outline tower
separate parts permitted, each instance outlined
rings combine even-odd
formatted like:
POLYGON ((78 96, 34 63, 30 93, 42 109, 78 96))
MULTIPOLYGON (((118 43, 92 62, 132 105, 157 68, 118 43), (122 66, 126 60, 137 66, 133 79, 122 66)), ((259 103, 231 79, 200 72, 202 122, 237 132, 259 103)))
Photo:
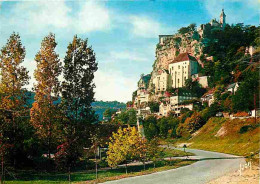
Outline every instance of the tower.
POLYGON ((224 12, 224 9, 222 9, 222 11, 220 15, 220 23, 223 28, 225 27, 226 21, 226 16, 224 12))

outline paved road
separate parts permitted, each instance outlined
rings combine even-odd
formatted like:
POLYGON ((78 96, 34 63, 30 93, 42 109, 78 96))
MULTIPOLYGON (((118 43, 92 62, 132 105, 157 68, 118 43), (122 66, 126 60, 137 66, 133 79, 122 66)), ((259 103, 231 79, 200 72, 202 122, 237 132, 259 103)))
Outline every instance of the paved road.
POLYGON ((200 150, 190 149, 186 149, 187 151, 195 154, 201 160, 193 164, 175 169, 170 170, 156 173, 147 175, 141 176, 132 177, 114 181, 106 182, 108 184, 119 184, 117 183, 124 184, 204 184, 229 172, 233 172, 239 169, 240 163, 244 164, 246 159, 232 155, 214 152, 200 150))

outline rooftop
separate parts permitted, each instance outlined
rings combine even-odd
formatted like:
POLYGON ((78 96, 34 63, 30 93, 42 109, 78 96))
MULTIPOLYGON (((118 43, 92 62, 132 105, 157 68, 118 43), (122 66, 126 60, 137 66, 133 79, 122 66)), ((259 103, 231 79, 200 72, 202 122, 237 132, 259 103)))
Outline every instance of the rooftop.
POLYGON ((175 63, 184 61, 188 61, 192 60, 193 61, 197 61, 197 60, 193 55, 192 57, 189 53, 185 52, 187 53, 182 53, 177 56, 171 63, 175 63))

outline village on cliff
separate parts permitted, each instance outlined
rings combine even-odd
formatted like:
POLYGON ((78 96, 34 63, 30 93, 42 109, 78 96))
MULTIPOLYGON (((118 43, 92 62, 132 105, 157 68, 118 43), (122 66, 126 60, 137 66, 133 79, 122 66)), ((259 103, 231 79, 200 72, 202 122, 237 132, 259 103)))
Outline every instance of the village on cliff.
MULTIPOLYGON (((204 68, 205 62, 213 62, 213 57, 209 55, 203 55, 203 49, 207 44, 207 40, 206 35, 208 31, 215 30, 224 30, 226 23, 226 16, 223 8, 220 16, 220 20, 212 19, 209 23, 200 25, 197 30, 195 26, 190 25, 190 27, 184 28, 190 30, 183 30, 183 33, 179 33, 172 35, 159 35, 159 42, 156 49, 156 59, 153 65, 153 69, 151 73, 146 75, 142 74, 140 79, 138 82, 138 89, 133 94, 132 103, 127 104, 127 109, 134 108, 137 112, 137 117, 144 118, 152 114, 157 116, 157 118, 172 115, 176 117, 181 116, 181 111, 188 110, 193 110, 197 103, 203 104, 209 106, 214 103, 214 95, 215 87, 211 88, 209 84, 210 80, 210 76, 202 75, 199 71, 204 68), (188 85, 198 85, 198 91, 190 91, 188 85), (150 105, 157 102, 159 109, 153 110, 150 105)), ((235 93, 239 87, 239 82, 235 82, 225 86, 225 92, 235 93)), ((252 56, 254 52, 254 47, 251 46, 246 48, 245 54, 252 56)), ((226 116, 220 113, 215 116, 226 116)), ((254 117, 254 109, 250 115, 254 117)))

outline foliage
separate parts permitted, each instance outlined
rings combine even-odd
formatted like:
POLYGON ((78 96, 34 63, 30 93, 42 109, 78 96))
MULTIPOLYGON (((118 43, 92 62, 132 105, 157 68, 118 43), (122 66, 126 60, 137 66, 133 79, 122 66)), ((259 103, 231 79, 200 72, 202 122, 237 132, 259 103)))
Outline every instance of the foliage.
POLYGON ((159 103, 154 101, 150 102, 148 102, 148 106, 149 106, 152 113, 157 112, 159 112, 159 103))
MULTIPOLYGON (((19 34, 13 33, 7 41, 1 50, 0 55, 0 115, 1 155, 5 156, 5 153, 10 152, 7 156, 9 160, 16 167, 17 162, 20 156, 20 161, 24 159, 23 145, 19 143, 25 139, 20 133, 24 130, 21 121, 20 117, 28 116, 28 112, 26 107, 25 94, 24 86, 28 84, 29 79, 28 72, 22 65, 25 57, 25 48, 22 44, 19 34)), ((28 120, 24 122, 28 124, 28 120)))
POLYGON ((144 131, 145 137, 149 140, 153 139, 154 137, 158 136, 159 132, 159 130, 156 123, 157 123, 157 120, 155 116, 149 116, 144 120, 143 121, 144 131))
POLYGON ((200 97, 207 91, 203 88, 202 88, 198 81, 192 81, 192 79, 190 78, 188 79, 186 79, 185 84, 185 88, 181 90, 185 91, 185 89, 192 94, 193 94, 197 97, 200 97))
POLYGON ((196 27, 196 24, 192 23, 194 24, 190 24, 189 26, 180 28, 178 31, 178 33, 183 34, 184 34, 195 31, 196 27))
POLYGON ((111 119, 112 115, 117 111, 112 109, 108 108, 110 109, 106 109, 103 114, 103 117, 110 119, 111 119))
POLYGON ((128 110, 121 111, 121 113, 116 116, 112 122, 113 123, 125 124, 132 125, 136 125, 137 120, 136 113, 135 109, 132 108, 128 110))
POLYGON ((151 140, 157 137, 164 138, 171 137, 169 138, 176 137, 176 130, 178 126, 179 122, 179 119, 172 116, 167 117, 163 117, 159 119, 153 116, 148 116, 147 118, 143 120, 144 131, 145 137, 149 140, 151 140))
POLYGON ((128 126, 128 128, 119 128, 119 130, 115 133, 113 133, 112 138, 111 136, 110 140, 107 153, 107 159, 109 166, 114 167, 121 163, 130 159, 136 158, 140 148, 138 145, 140 144, 141 140, 141 136, 135 127, 132 127, 128 126))
POLYGON ((248 111, 254 109, 254 108, 259 106, 259 73, 256 71, 248 71, 245 77, 244 81, 241 82, 237 91, 233 97, 232 98, 232 106, 234 111, 248 111))
POLYGON ((59 126, 58 122, 61 118, 59 108, 52 103, 56 100, 60 90, 60 84, 58 78, 61 73, 61 63, 58 54, 56 54, 55 49, 57 44, 55 40, 55 36, 52 34, 50 34, 44 38, 42 42, 40 51, 36 54, 35 59, 37 67, 34 73, 35 78, 37 82, 35 86, 35 102, 34 102, 30 112, 31 120, 32 125, 35 127, 37 134, 41 139, 42 143, 46 145, 46 149, 48 153, 48 157, 50 158, 50 154, 54 151, 54 148, 57 143, 55 141, 58 136, 59 138, 59 132, 58 134, 59 126))
POLYGON ((88 134, 88 130, 89 124, 95 122, 97 118, 93 112, 91 104, 94 100, 94 88, 95 86, 93 82, 94 74, 97 70, 97 65, 94 51, 88 45, 87 40, 83 40, 74 35, 73 40, 68 46, 67 54, 64 59, 64 80, 62 84, 62 99, 61 106, 65 117, 62 122, 62 133, 61 131, 62 142, 57 148, 58 151, 56 155, 56 159, 58 164, 61 168, 67 167, 70 169, 83 154, 83 147, 87 147, 86 141, 89 137, 88 134))
POLYGON ((98 115, 100 121, 101 120, 103 119, 103 114, 106 109, 116 110, 119 109, 125 109, 126 105, 125 103, 114 101, 93 101, 91 105, 93 110, 94 110, 96 115, 98 115))

